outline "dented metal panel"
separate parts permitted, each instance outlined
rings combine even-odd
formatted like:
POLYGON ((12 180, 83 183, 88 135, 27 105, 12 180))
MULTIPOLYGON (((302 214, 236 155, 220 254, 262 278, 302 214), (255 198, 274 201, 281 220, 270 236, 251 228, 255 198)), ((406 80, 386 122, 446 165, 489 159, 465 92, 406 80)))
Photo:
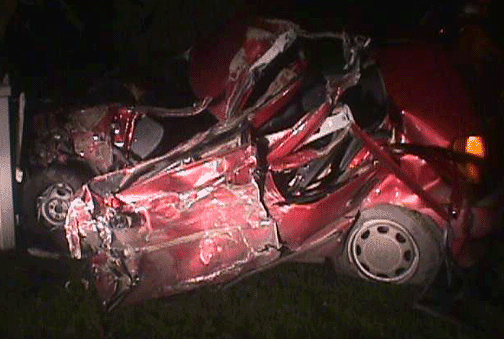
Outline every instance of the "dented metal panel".
MULTIPOLYGON (((102 260, 95 268, 104 293, 102 297, 107 301, 118 297, 116 293, 126 293, 137 284, 136 291, 152 289, 160 296, 177 292, 190 286, 217 280, 222 275, 227 277, 252 268, 258 263, 278 258, 280 245, 275 222, 268 214, 259 199, 259 188, 252 178, 252 172, 256 165, 253 146, 225 156, 171 170, 137 187, 133 186, 113 197, 118 200, 115 208, 106 205, 106 201, 96 197, 86 185, 73 202, 66 227, 72 255, 80 258, 83 247, 89 247, 98 252, 102 260), (154 275, 150 270, 162 268, 172 273, 156 277, 152 282, 143 277, 154 275), (107 286, 122 278, 130 286, 117 287, 107 286), (129 220, 119 225, 119 215, 129 220), (122 277, 124 275, 142 278, 135 283, 135 279, 122 277), (103 217, 91 218, 95 213, 102 213, 103 217), (118 269, 124 264, 127 268, 127 273, 118 269), (150 263, 145 267, 144 260, 150 263)), ((126 297, 135 299, 134 295, 126 297)))
MULTIPOLYGON (((106 307, 111 309, 123 301, 132 302, 179 293, 202 285, 226 282, 289 260, 316 262, 340 253, 346 236, 363 210, 386 204, 401 206, 431 218, 442 229, 453 226, 459 245, 468 239, 467 227, 470 214, 467 197, 456 189, 456 183, 461 180, 455 172, 446 171, 444 164, 423 154, 408 154, 414 147, 400 147, 402 143, 431 139, 443 147, 452 142, 433 127, 434 122, 403 114, 403 119, 377 114, 367 118, 375 120, 365 132, 358 124, 361 116, 387 108, 368 100, 366 96, 384 88, 371 88, 366 94, 352 90, 362 85, 367 68, 374 63, 368 59, 369 39, 342 33, 311 34, 300 29, 297 25, 281 20, 260 20, 251 26, 241 25, 229 33, 228 49, 222 49, 222 64, 215 69, 203 63, 192 67, 191 75, 196 94, 205 101, 189 110, 164 112, 190 115, 201 109, 210 109, 222 122, 162 155, 93 179, 76 194, 65 222, 66 234, 72 256, 76 258, 86 256, 90 259, 98 291, 106 307), (341 39, 345 61, 344 74, 323 77, 324 82, 309 83, 310 65, 301 52, 294 54, 297 59, 278 66, 275 61, 300 39, 341 39), (270 82, 257 89, 261 76, 271 65, 277 66, 269 75, 270 82), (448 213, 455 205, 463 215, 457 219, 448 213), (277 119, 274 129, 262 128, 273 119, 277 119), (319 100, 303 106, 303 100, 313 99, 313 92, 319 100)), ((124 108, 118 114, 116 143, 131 140, 132 112, 124 108)), ((487 220, 488 213, 474 210, 480 220, 487 220)), ((202 54, 196 49, 190 56, 202 62, 202 54)), ((214 41, 202 50, 220 45, 221 41, 214 41)), ((479 236, 491 228, 482 226, 481 232, 471 231, 479 236)))

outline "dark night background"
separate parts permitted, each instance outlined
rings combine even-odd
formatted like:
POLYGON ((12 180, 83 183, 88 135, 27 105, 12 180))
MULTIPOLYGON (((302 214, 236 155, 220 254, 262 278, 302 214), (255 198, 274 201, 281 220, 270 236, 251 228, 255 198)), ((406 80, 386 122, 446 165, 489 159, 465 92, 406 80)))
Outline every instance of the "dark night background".
MULTIPOLYGON (((2 73, 9 70, 16 92, 20 86, 37 97, 50 96, 71 96, 72 92, 106 74, 119 74, 124 77, 147 77, 173 76, 174 69, 170 69, 168 59, 183 52, 193 44, 210 32, 216 30, 231 17, 261 15, 294 20, 307 30, 342 29, 367 34, 375 38, 392 37, 409 37, 419 34, 434 34, 442 27, 451 27, 465 2, 461 1, 395 2, 387 1, 368 2, 353 0, 331 2, 316 0, 278 1, 227 0, 187 1, 138 0, 83 1, 69 0, 20 0, 8 23, 4 45, 1 49, 2 63, 2 73)), ((483 20, 491 35, 499 36, 499 22, 490 2, 487 18, 483 20)))
MULTIPOLYGON (((173 59, 233 17, 262 16, 290 19, 308 30, 345 30, 366 34, 383 44, 386 39, 422 38, 441 41, 452 52, 462 51, 460 70, 465 77, 476 109, 482 110, 483 105, 496 108, 490 115, 499 115, 504 95, 502 83, 502 42, 504 24, 497 9, 498 0, 444 1, 375 1, 271 0, 267 1, 237 0, 171 0, 0 0, 0 42, 0 80, 8 71, 14 96, 24 90, 33 103, 49 97, 55 104, 73 101, 77 97, 86 95, 87 88, 111 76, 124 80, 158 81, 170 92, 182 76, 173 59), (476 37, 487 44, 480 54, 474 55, 463 48, 458 27, 476 21, 484 35, 476 37), (460 15, 465 3, 483 6, 485 13, 469 16, 460 15)), ((0 255, 0 263, 8 273, 0 278, 0 298, 9 310, 0 313, 0 337, 143 338, 163 337, 260 338, 302 337, 361 338, 442 338, 504 337, 503 317, 504 252, 500 244, 490 248, 495 260, 483 279, 493 280, 492 288, 484 290, 479 284, 485 283, 477 271, 469 294, 450 307, 449 318, 437 318, 413 311, 404 305, 403 295, 394 290, 378 292, 369 284, 335 276, 329 269, 306 265, 289 265, 257 275, 226 292, 205 290, 178 296, 170 300, 151 300, 140 306, 128 306, 112 314, 101 314, 96 299, 90 298, 78 279, 65 290, 61 281, 68 279, 67 271, 80 272, 72 263, 65 263, 65 274, 49 260, 20 258, 10 254, 0 255), (469 329, 460 323, 472 323, 469 329)), ((434 297, 443 302, 444 295, 434 297)))

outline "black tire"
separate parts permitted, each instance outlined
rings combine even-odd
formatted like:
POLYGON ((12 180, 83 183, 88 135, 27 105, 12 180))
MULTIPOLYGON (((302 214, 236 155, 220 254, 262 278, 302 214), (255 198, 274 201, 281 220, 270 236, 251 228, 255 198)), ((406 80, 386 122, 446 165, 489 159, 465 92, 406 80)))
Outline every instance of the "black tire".
POLYGON ((356 223, 350 231, 341 254, 332 258, 337 270, 352 276, 375 282, 402 284, 426 287, 434 280, 443 262, 442 237, 441 232, 433 220, 417 212, 393 205, 381 205, 362 212, 356 223))
POLYGON ((22 187, 21 224, 21 235, 23 242, 26 247, 37 247, 45 250, 62 254, 68 254, 68 249, 64 229, 64 220, 71 197, 91 176, 89 172, 84 169, 64 167, 50 167, 31 177, 22 187), (46 199, 41 198, 44 194, 46 199), (43 203, 38 202, 40 198, 43 203))

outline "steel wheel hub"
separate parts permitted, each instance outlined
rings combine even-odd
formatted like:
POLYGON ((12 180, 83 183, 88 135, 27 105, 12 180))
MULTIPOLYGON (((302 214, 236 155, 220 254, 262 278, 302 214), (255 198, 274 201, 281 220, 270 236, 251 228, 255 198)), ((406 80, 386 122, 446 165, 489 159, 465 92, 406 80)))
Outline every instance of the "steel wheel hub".
POLYGON ((59 228, 63 226, 70 204, 74 191, 67 183, 57 183, 48 187, 38 198, 37 204, 38 216, 41 219, 52 229, 59 228))
POLYGON ((418 247, 413 238, 405 228, 399 224, 389 220, 371 220, 366 222, 353 235, 350 240, 349 253, 350 256, 360 271, 367 277, 377 281, 386 282, 400 282, 410 277, 416 271, 419 261, 419 254, 418 247))

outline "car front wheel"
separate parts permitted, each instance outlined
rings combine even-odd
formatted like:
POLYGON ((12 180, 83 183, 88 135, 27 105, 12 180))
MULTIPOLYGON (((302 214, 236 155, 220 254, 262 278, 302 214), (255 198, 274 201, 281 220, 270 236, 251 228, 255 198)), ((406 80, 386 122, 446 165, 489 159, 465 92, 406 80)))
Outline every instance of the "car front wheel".
POLYGON ((342 253, 337 257, 333 258, 337 270, 341 270, 350 275, 357 276, 370 281, 387 283, 406 284, 426 286, 433 281, 442 263, 442 238, 440 230, 431 219, 416 212, 401 207, 389 205, 383 205, 363 211, 356 223, 349 233, 342 253))

